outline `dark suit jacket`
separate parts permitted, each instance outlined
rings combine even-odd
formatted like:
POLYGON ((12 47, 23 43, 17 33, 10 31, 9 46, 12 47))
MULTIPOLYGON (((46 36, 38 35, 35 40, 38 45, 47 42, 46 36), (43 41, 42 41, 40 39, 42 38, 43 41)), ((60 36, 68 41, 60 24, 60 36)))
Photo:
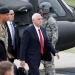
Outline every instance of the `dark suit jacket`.
POLYGON ((4 42, 1 40, 0 41, 0 61, 6 60, 6 51, 4 42))
POLYGON ((13 25, 15 32, 15 50, 12 50, 12 41, 10 31, 8 26, 6 22, 6 24, 8 33, 8 52, 12 54, 15 58, 15 59, 18 58, 19 54, 20 42, 19 31, 17 26, 14 22, 13 25))
MULTIPOLYGON (((41 59, 40 46, 39 37, 38 36, 35 28, 34 25, 32 25, 30 26, 24 30, 24 31, 21 42, 20 56, 20 60, 22 60, 20 61, 25 60, 25 62, 34 64, 38 64, 39 63, 41 59)), ((56 51, 50 42, 48 41, 45 29, 41 27, 40 26, 44 39, 44 55, 42 59, 44 60, 45 55, 45 51, 46 53, 48 50, 49 54, 51 51, 54 56, 56 52, 56 51)), ((47 57, 51 59, 51 56, 47 57)))

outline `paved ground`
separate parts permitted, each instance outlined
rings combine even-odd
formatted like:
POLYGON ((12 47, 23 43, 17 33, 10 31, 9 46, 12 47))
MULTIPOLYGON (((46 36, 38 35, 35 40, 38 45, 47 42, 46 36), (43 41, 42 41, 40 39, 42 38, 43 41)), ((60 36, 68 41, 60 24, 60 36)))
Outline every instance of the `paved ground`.
POLYGON ((75 53, 68 53, 60 52, 60 55, 61 57, 58 61, 55 57, 55 63, 56 71, 56 75, 75 75, 75 53))
MULTIPOLYGON (((75 75, 75 53, 67 53, 62 52, 58 53, 60 54, 60 59, 58 60, 55 56, 55 63, 56 75, 75 75)), ((44 68, 42 64, 40 66, 40 71, 41 75, 45 75, 44 70, 44 68)), ((17 60, 15 60, 15 62, 18 68, 20 66, 19 63, 21 63, 17 60)), ((25 67, 27 70, 29 69, 27 64, 25 67)))

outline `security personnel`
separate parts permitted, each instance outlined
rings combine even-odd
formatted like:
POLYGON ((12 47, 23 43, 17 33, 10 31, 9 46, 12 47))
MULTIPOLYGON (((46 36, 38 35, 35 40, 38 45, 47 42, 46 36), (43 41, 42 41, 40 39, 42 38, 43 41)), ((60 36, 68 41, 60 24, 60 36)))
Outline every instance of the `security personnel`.
POLYGON ((5 25, 5 23, 8 19, 8 17, 9 9, 5 8, 0 8, 0 61, 5 60, 6 60, 6 51, 8 47, 8 36, 7 29, 5 25))
MULTIPOLYGON (((8 35, 7 28, 5 23, 9 20, 9 13, 10 9, 6 8, 0 8, 0 61, 7 60, 9 60, 9 58, 14 58, 14 56, 9 53, 8 50, 8 35)), ((15 75, 17 75, 16 66, 14 66, 14 71, 15 75)))
MULTIPOLYGON (((48 37, 53 46, 55 47, 56 43, 58 39, 58 29, 56 20, 51 16, 51 11, 52 7, 50 3, 46 2, 42 2, 39 6, 40 14, 42 15, 43 19, 43 25, 42 25, 46 30, 48 37)), ((45 75, 55 75, 55 71, 54 67, 55 69, 54 64, 54 57, 52 54, 52 60, 50 61, 51 60, 46 60, 42 62, 44 64, 45 70, 45 75)))
POLYGON ((13 9, 11 8, 10 7, 9 13, 8 17, 9 15, 9 19, 6 24, 7 29, 8 33, 8 51, 12 56, 13 54, 14 58, 9 58, 9 61, 14 62, 15 59, 19 58, 19 53, 20 43, 20 39, 19 34, 18 25, 17 25, 13 22, 14 20, 14 16, 15 14, 13 9))

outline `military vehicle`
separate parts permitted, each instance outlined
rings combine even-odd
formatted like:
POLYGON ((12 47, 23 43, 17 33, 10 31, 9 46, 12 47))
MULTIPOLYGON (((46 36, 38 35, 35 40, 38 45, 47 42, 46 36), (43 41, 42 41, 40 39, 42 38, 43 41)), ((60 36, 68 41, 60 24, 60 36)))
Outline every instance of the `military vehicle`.
POLYGON ((39 12, 39 8, 38 7, 41 2, 50 2, 52 6, 52 15, 57 21, 59 34, 59 38, 57 44, 56 43, 56 48, 60 51, 70 48, 75 47, 75 7, 71 6, 71 7, 67 4, 66 4, 64 0, 0 0, 0 7, 12 7, 15 12, 15 18, 14 22, 18 24, 19 26, 20 37, 21 36, 22 36, 23 31, 25 28, 26 27, 33 22, 31 22, 31 17, 33 13, 39 12))

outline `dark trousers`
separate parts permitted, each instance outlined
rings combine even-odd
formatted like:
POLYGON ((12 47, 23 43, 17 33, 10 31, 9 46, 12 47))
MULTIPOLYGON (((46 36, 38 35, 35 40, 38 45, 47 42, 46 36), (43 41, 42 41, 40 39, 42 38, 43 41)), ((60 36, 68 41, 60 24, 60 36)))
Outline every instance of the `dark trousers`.
MULTIPOLYGON (((13 50, 13 46, 12 44, 11 53, 14 57, 16 56, 16 53, 14 49, 13 50)), ((12 58, 10 59, 8 60, 13 63, 15 59, 16 58, 12 58)))
MULTIPOLYGON (((14 64, 14 75, 18 75, 18 70, 16 65, 14 64)), ((15 50, 13 49, 13 45, 12 48, 11 54, 14 56, 15 56, 15 50)), ((9 59, 10 62, 14 63, 14 62, 15 58, 13 58, 9 59)))
POLYGON ((39 69, 40 63, 39 61, 39 64, 35 65, 36 64, 28 64, 29 68, 28 75, 40 75, 39 69))
POLYGON ((8 60, 13 63, 14 62, 14 58, 10 59, 8 60))
POLYGON ((16 65, 14 63, 14 75, 18 75, 18 70, 16 65))

